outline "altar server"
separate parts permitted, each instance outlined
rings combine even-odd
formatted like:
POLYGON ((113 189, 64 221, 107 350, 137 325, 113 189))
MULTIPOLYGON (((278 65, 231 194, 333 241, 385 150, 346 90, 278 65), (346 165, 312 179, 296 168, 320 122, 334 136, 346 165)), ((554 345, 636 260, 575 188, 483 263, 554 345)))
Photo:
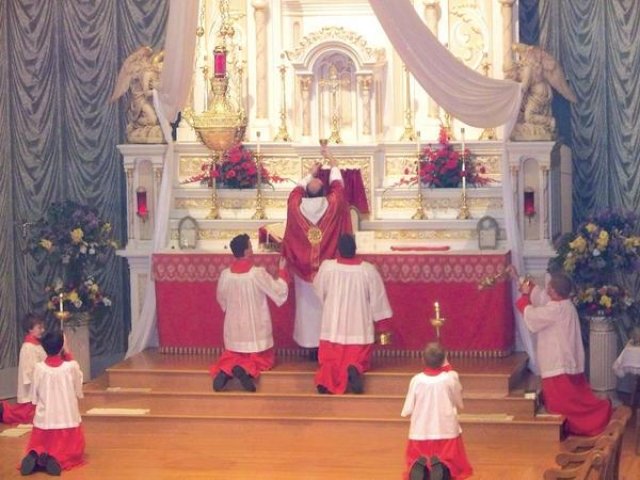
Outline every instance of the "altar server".
POLYGON ((314 287, 323 305, 318 359, 319 365, 315 378, 318 393, 342 394, 349 388, 354 393, 363 393, 363 373, 369 369, 375 331, 374 323, 390 318, 392 313, 382 278, 375 266, 356 257, 356 243, 352 234, 342 234, 339 239, 338 245, 339 255, 336 260, 324 260, 314 280, 314 287))
POLYGON ((217 288, 217 300, 225 314, 224 327, 224 342, 225 350, 210 370, 213 377, 213 389, 221 392, 232 377, 237 377, 243 388, 252 392, 256 391, 254 380, 259 377, 261 371, 268 370, 273 367, 275 359, 273 345, 272 324, 267 299, 269 298, 279 307, 286 301, 288 294, 288 276, 285 259, 280 257, 278 277, 274 279, 263 267, 254 266, 251 241, 247 234, 242 234, 233 238, 230 245, 234 258, 233 264, 221 272, 217 288))
POLYGON ((11 404, 6 401, 0 401, 0 418, 3 423, 14 424, 27 424, 32 422, 36 407, 31 403, 31 391, 33 376, 33 371, 36 363, 43 361, 46 357, 46 353, 42 347, 40 341, 45 329, 45 322, 43 317, 29 312, 23 319, 22 326, 26 334, 20 350, 18 365, 17 398, 17 404, 11 404))
POLYGON ((535 286, 531 281, 521 285, 522 296, 517 300, 516 305, 523 314, 524 320, 530 331, 536 335, 537 354, 542 380, 542 392, 544 404, 549 412, 566 416, 565 433, 592 436, 602 432, 610 419, 612 408, 609 400, 596 397, 584 375, 584 351, 582 343, 578 314, 570 298, 572 287, 571 281, 564 273, 553 273, 550 278, 546 290, 549 299, 547 303, 537 306, 531 304, 530 294, 535 286))
POLYGON ((312 166, 308 175, 302 179, 289 195, 287 210, 287 219, 282 248, 282 252, 294 274, 296 311, 293 337, 297 344, 310 349, 310 357, 316 360, 320 334, 320 326, 322 319, 322 306, 313 289, 313 279, 322 261, 336 257, 338 239, 341 233, 350 233, 352 229, 348 203, 345 198, 343 179, 335 158, 323 145, 321 154, 327 158, 331 167, 328 190, 317 176, 321 165, 317 164, 312 166))
POLYGON ((407 470, 404 478, 411 480, 425 480, 466 479, 474 473, 468 461, 461 433, 462 431, 457 418, 458 410, 463 408, 462 389, 457 372, 453 371, 451 366, 446 359, 446 353, 440 344, 434 342, 427 345, 423 354, 425 370, 412 378, 401 414, 404 417, 411 416, 409 437, 406 449, 406 458, 407 470))
POLYGON ((36 407, 32 431, 26 449, 27 454, 22 461, 20 469, 22 475, 28 475, 40 467, 52 475, 60 475, 61 471, 83 464, 85 441, 77 399, 83 397, 82 387, 83 375, 76 360, 63 360, 64 336, 60 329, 55 329, 42 336, 42 345, 47 355, 46 359, 34 366, 31 400, 36 407))

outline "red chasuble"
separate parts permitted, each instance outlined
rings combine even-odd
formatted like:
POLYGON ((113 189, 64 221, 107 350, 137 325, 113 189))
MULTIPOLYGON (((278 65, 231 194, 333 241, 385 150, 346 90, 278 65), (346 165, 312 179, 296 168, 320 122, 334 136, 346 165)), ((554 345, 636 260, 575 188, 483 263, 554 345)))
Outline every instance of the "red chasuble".
POLYGON ((289 267, 300 277, 307 282, 311 282, 322 261, 336 257, 339 236, 344 233, 352 233, 351 222, 348 205, 344 196, 344 187, 341 181, 333 181, 326 196, 328 207, 316 226, 301 214, 300 206, 305 195, 304 187, 298 186, 289 195, 287 211, 287 219, 282 248, 282 252, 287 260, 289 267))

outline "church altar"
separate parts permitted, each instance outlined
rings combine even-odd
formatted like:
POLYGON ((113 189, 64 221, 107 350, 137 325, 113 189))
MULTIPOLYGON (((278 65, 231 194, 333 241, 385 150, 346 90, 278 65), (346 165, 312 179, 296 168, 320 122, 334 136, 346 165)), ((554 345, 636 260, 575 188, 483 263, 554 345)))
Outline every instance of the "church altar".
MULTIPOLYGON (((510 283, 501 280, 492 287, 480 290, 477 283, 484 278, 496 275, 510 264, 510 253, 506 251, 479 252, 475 251, 452 251, 445 253, 388 252, 362 254, 361 258, 376 265, 383 278, 394 314, 391 320, 392 344, 377 347, 381 354, 402 355, 420 351, 428 341, 435 340, 435 332, 429 321, 434 315, 434 302, 438 301, 446 321, 441 331, 441 341, 455 355, 498 357, 510 355, 514 342, 514 321, 510 283)), ((222 270, 232 262, 231 253, 154 253, 152 260, 152 273, 155 281, 158 330, 161 350, 174 352, 207 349, 217 349, 223 346, 223 313, 215 299, 217 281, 222 270)), ((289 300, 279 309, 270 302, 275 348, 289 350, 298 348, 292 338, 295 296, 290 285, 289 300)), ((254 258, 256 265, 265 267, 272 273, 276 272, 278 253, 255 253, 254 258)))

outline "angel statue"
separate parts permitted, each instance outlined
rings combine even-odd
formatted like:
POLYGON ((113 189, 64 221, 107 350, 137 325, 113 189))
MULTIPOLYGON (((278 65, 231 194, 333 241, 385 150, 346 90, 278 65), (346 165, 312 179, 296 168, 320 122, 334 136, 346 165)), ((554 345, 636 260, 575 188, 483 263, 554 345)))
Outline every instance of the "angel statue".
POLYGON ((517 43, 512 46, 513 51, 519 55, 519 61, 515 62, 513 69, 506 73, 508 77, 521 83, 523 92, 522 102, 519 117, 512 133, 512 140, 521 141, 531 141, 554 140, 556 136, 556 123, 552 114, 551 103, 553 96, 552 87, 570 102, 576 103, 577 99, 573 91, 567 82, 561 66, 552 56, 539 47, 517 43))
POLYGON ((115 102, 128 91, 130 92, 127 114, 127 125, 126 130, 128 143, 165 143, 153 104, 152 91, 157 88, 162 67, 164 51, 154 54, 152 48, 143 45, 127 57, 120 70, 111 98, 111 102, 115 102))

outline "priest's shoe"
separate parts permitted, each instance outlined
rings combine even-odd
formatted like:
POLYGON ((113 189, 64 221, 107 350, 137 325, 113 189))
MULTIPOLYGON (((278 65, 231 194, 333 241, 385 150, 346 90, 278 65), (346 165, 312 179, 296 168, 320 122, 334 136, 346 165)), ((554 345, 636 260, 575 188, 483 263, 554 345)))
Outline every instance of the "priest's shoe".
POLYGON ((254 383, 253 379, 241 366, 235 365, 232 370, 233 375, 239 380, 243 388, 247 391, 252 392, 256 392, 256 387, 254 383))

